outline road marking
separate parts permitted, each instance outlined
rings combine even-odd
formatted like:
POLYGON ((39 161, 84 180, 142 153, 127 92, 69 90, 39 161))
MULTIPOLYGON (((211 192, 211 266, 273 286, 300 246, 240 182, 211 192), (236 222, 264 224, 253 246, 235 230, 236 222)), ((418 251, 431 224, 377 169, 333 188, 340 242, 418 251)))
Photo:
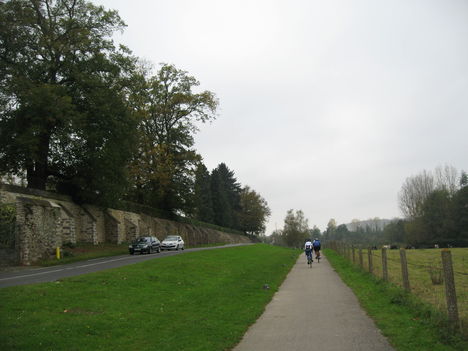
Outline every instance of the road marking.
MULTIPOLYGON (((37 272, 29 274, 18 275, 12 277, 0 278, 0 282, 3 281, 19 279, 31 277, 64 271, 71 270, 93 266, 117 261, 126 260, 131 260, 133 259, 136 263, 140 261, 136 256, 127 256, 116 259, 103 261, 70 267, 66 267, 49 271, 37 272)), ((163 256, 161 257, 169 256, 186 252, 205 250, 230 247, 244 245, 246 244, 228 244, 223 246, 211 247, 197 248, 187 249, 180 251, 173 250, 173 252, 169 251, 164 253, 161 252, 158 256, 153 257, 163 256)), ((35 268, 34 271, 43 270, 49 269, 47 267, 35 268)), ((106 259, 104 258, 94 258, 96 259, 91 259, 85 262, 87 262, 106 259)), ((142 257, 147 257, 146 255, 142 257)))
POLYGON ((6 278, 0 278, 0 281, 18 279, 40 275, 48 274, 50 273, 54 273, 67 270, 72 270, 91 266, 108 263, 116 261, 124 260, 133 257, 126 257, 122 258, 111 260, 94 263, 83 265, 71 267, 67 267, 60 269, 53 270, 45 272, 42 272, 24 275, 17 276, 6 278))
POLYGON ((21 278, 34 276, 38 275, 42 275, 50 273, 58 272, 64 270, 62 269, 58 269, 60 270, 56 270, 50 271, 37 273, 25 275, 18 276, 6 278, 1 278, 0 281, 16 279, 20 279, 21 278))

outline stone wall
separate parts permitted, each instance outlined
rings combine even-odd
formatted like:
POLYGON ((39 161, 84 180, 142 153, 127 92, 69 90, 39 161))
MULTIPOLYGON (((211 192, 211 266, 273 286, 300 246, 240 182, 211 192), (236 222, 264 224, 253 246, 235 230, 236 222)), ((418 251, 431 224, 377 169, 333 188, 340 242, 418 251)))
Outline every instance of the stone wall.
POLYGON ((162 240, 168 235, 181 235, 187 246, 220 243, 247 243, 251 241, 247 236, 231 234, 207 228, 157 218, 142 214, 112 209, 104 209, 91 205, 80 206, 72 202, 71 198, 62 195, 8 185, 0 184, 0 203, 16 204, 16 215, 17 227, 15 241, 17 264, 29 265, 42 258, 54 252, 55 248, 67 243, 86 242, 96 244, 107 242, 119 244, 125 242, 129 242, 140 236, 148 235, 155 236, 162 240))
POLYGON ((17 229, 16 244, 20 263, 29 264, 38 260, 47 255, 49 255, 54 248, 62 246, 61 227, 62 227, 61 210, 59 206, 55 206, 47 201, 23 197, 18 197, 16 203, 16 213, 17 229))

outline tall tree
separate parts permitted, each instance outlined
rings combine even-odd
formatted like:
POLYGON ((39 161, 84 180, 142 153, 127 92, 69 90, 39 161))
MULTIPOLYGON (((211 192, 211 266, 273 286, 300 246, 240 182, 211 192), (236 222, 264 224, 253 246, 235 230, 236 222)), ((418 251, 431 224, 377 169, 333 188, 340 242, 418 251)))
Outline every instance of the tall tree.
POLYGON ((443 242, 453 235, 454 230, 452 200, 448 189, 440 189, 432 192, 426 199, 423 206, 423 211, 422 220, 424 224, 424 242, 431 245, 443 242))
POLYGON ((241 191, 240 196, 240 212, 239 217, 241 230, 250 234, 259 235, 265 232, 265 224, 268 217, 270 216, 271 212, 265 199, 249 187, 245 186, 241 191))
POLYGON ((322 236, 320 229, 315 225, 314 225, 312 229, 310 231, 310 235, 311 239, 318 239, 320 240, 322 236))
POLYGON ((144 71, 140 78, 139 90, 129 96, 134 113, 139 117, 138 125, 139 137, 138 151, 130 167, 134 185, 132 196, 136 199, 169 211, 181 210, 186 213, 193 211, 192 204, 189 200, 193 187, 195 168, 202 158, 193 150, 194 140, 193 136, 197 129, 197 123, 214 120, 218 102, 214 94, 208 91, 197 93, 194 90, 200 83, 185 71, 177 69, 174 65, 162 64, 156 75, 146 78, 144 71))
POLYGON ((468 186, 468 174, 464 171, 462 171, 461 174, 459 184, 461 189, 462 188, 468 186))
POLYGON ((405 223, 404 221, 400 219, 400 220, 393 221, 388 224, 384 227, 384 239, 388 242, 386 243, 395 244, 399 244, 406 243, 407 241, 405 229, 405 223))
POLYGON ((435 176, 436 188, 440 190, 446 190, 450 196, 453 196, 459 188, 458 177, 458 170, 454 167, 449 165, 445 165, 444 167, 440 166, 436 168, 434 172, 435 176))
POLYGON ((331 218, 328 223, 327 225, 326 232, 327 235, 332 235, 336 232, 337 224, 335 219, 333 218, 331 218))
MULTIPOLYGON (((0 4, 0 172, 18 173, 26 171, 28 187, 44 189, 51 176, 54 183, 63 183, 74 189, 83 189, 87 196, 95 197, 109 190, 109 184, 122 184, 125 179, 124 166, 131 151, 133 128, 132 120, 123 100, 122 87, 122 77, 132 70, 134 61, 125 48, 117 50, 110 39, 114 31, 123 29, 124 23, 115 11, 107 11, 84 0, 11 0, 0 4)), ((113 189, 112 194, 118 193, 118 189, 113 189)))
POLYGON ((211 178, 209 173, 205 165, 201 161, 196 169, 195 176, 194 201, 194 214, 195 218, 203 222, 212 223, 214 219, 213 203, 211 189, 211 178))
POLYGON ((302 210, 297 210, 295 213, 293 209, 288 210, 288 211, 284 221, 284 227, 282 233, 285 242, 287 246, 292 247, 301 248, 304 243, 305 239, 310 236, 310 230, 308 224, 308 220, 306 219, 302 210))
POLYGON ((466 247, 468 246, 468 183, 461 182, 462 186, 455 195, 453 199, 453 212, 454 230, 452 238, 453 239, 452 244, 454 245, 466 247))
POLYGON ((212 171, 211 178, 212 183, 211 184, 213 203, 214 216, 215 224, 229 228, 240 229, 239 220, 241 186, 236 179, 233 171, 228 168, 225 163, 221 163, 212 171))
POLYGON ((406 218, 416 218, 422 215, 424 201, 435 189, 435 182, 431 172, 425 171, 415 176, 408 177, 403 184, 399 194, 399 203, 400 209, 406 218))
POLYGON ((424 204, 428 197, 436 190, 442 190, 447 192, 451 198, 456 193, 459 188, 459 184, 457 184, 458 176, 458 172, 455 167, 446 165, 445 167, 437 167, 433 172, 425 170, 418 174, 407 178, 402 186, 399 195, 399 201, 400 209, 405 217, 409 219, 412 219, 420 217, 424 214, 424 204))

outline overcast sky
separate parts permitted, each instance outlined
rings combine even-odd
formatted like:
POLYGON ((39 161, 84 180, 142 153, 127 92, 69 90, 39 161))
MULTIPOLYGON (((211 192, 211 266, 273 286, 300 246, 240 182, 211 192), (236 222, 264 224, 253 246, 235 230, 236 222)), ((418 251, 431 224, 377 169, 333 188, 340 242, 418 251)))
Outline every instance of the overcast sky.
POLYGON ((287 209, 303 210, 310 226, 316 225, 323 231, 331 217, 339 224, 372 217, 389 218, 400 216, 397 199, 399 191, 406 177, 447 164, 468 172, 468 0, 320 0, 92 0, 117 11, 129 27, 114 39, 130 47, 135 55, 154 63, 170 63, 188 72, 200 81, 202 89, 214 92, 220 100, 219 116, 213 123, 201 126, 195 146, 210 171, 223 161, 233 171, 241 184, 250 186, 265 198, 272 211, 266 233, 282 228, 287 209))

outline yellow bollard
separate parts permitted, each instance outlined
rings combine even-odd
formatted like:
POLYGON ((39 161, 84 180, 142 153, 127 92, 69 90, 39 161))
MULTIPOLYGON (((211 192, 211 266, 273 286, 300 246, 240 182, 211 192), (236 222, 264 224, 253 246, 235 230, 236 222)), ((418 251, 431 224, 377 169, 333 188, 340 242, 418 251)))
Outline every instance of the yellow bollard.
POLYGON ((56 250, 56 258, 59 260, 61 257, 60 247, 57 247, 56 250))

